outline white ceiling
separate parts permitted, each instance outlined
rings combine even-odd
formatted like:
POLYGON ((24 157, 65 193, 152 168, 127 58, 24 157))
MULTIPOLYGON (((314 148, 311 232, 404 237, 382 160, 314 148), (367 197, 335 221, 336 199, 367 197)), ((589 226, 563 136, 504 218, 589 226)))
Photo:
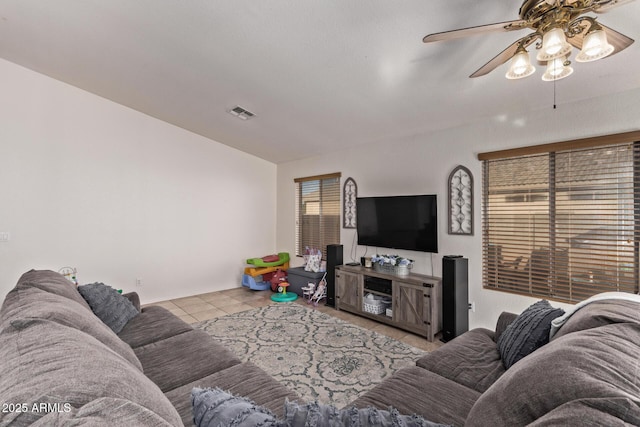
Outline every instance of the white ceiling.
MULTIPOLYGON (((278 163, 316 155, 324 151, 387 141, 480 120, 504 120, 526 116, 527 111, 553 107, 553 83, 541 82, 542 67, 530 78, 511 82, 505 79, 506 64, 484 77, 469 79, 470 74, 527 32, 496 33, 460 40, 423 45, 422 37, 429 33, 517 19, 519 0, 399 0, 54 0, 0 0, 0 57, 272 162, 278 163), (256 114, 254 119, 242 122, 225 112, 238 104, 256 114)), ((640 87, 640 41, 618 54, 596 63, 574 63, 575 74, 556 83, 558 107, 562 104, 640 87)), ((639 39, 640 2, 632 2, 599 16, 599 21, 632 38, 639 39)))

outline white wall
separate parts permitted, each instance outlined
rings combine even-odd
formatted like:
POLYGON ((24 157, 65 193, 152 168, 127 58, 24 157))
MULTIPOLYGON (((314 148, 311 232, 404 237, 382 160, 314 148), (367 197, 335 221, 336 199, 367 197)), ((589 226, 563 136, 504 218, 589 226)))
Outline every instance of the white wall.
MULTIPOLYGON (((502 117, 449 130, 400 138, 374 145, 279 165, 275 165, 0 59, 0 232, 11 232, 10 242, 0 242, 0 295, 9 291, 22 272, 32 268, 56 270, 66 265, 77 266, 81 283, 99 281, 138 292, 146 302, 239 286, 244 259, 276 251, 294 252, 294 178, 338 171, 357 180, 360 196, 437 193, 439 198, 439 254, 399 252, 416 260, 416 272, 440 275, 442 254, 462 254, 470 259, 470 299, 476 302, 477 312, 471 314, 471 326, 493 327, 498 314, 504 310, 519 312, 535 300, 482 289, 480 217, 481 167, 476 155, 480 152, 635 130, 640 127, 640 89, 603 98, 532 112, 524 117, 502 117), (458 163, 470 168, 475 178, 475 236, 451 236, 446 233, 446 177, 458 163), (136 287, 135 278, 143 278, 142 287, 136 287)), ((343 229, 341 235, 346 261, 359 258, 366 249, 354 246, 355 232, 343 229)))
POLYGON ((20 274, 32 268, 57 270, 68 265, 77 267, 80 283, 100 281, 119 288, 137 291, 146 302, 240 286, 240 278, 245 259, 273 252, 275 248, 275 229, 276 169, 275 165, 0 59, 0 232, 11 232, 10 242, 0 242, 0 294, 4 295, 14 286, 20 274), (136 278, 142 278, 142 287, 136 287, 136 278))
MULTIPOLYGON (((359 196, 415 194, 438 194, 439 254, 432 255, 415 252, 394 251, 416 260, 415 272, 431 274, 441 276, 441 255, 460 254, 469 259, 469 285, 470 301, 476 302, 476 313, 470 313, 470 327, 493 327, 501 311, 521 312, 536 299, 482 289, 481 214, 481 163, 477 159, 477 153, 521 146, 532 145, 640 129, 640 89, 634 91, 574 104, 559 105, 555 111, 551 108, 533 112, 523 117, 501 117, 449 130, 407 137, 357 149, 328 153, 322 156, 278 165, 278 178, 277 247, 294 253, 294 178, 330 172, 342 172, 343 180, 350 176, 357 182, 359 196), (452 236, 447 234, 447 193, 446 182, 449 174, 459 163, 472 170, 475 185, 474 236, 452 236)), ((342 229, 341 235, 345 261, 359 260, 366 248, 354 246, 355 234, 353 230, 342 229)), ((553 303, 563 308, 567 305, 553 303)), ((369 248, 370 255, 376 248, 369 248)))

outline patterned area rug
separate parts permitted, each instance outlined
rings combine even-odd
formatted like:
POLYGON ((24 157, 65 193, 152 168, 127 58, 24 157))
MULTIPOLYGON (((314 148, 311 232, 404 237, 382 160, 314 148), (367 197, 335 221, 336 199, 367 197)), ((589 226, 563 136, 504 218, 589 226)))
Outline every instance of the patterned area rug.
POLYGON ((286 386, 296 392, 306 401, 316 400, 322 403, 332 403, 342 408, 400 368, 413 365, 425 352, 396 340, 351 324, 324 313, 292 303, 281 303, 205 321, 195 325, 235 352, 241 360, 253 362, 286 386))

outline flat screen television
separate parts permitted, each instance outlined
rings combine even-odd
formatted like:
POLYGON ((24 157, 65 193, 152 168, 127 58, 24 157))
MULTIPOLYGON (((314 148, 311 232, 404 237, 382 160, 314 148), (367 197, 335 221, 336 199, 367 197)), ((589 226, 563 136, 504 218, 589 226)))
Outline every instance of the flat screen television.
POLYGON ((437 253, 438 249, 437 228, 437 200, 436 195, 411 195, 406 196, 366 197, 356 199, 357 231, 359 245, 437 253))

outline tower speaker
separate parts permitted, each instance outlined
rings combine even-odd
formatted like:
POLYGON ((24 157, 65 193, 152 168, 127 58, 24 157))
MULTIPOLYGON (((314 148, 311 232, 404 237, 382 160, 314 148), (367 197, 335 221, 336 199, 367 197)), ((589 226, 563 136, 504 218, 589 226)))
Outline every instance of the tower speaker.
POLYGON ((442 341, 447 342, 462 334, 468 330, 468 312, 469 308, 468 297, 468 259, 458 256, 443 256, 442 279, 442 341))
POLYGON ((327 256, 326 269, 327 273, 326 275, 327 291, 326 306, 335 307, 335 268, 343 264, 343 245, 332 244, 327 246, 327 256))

